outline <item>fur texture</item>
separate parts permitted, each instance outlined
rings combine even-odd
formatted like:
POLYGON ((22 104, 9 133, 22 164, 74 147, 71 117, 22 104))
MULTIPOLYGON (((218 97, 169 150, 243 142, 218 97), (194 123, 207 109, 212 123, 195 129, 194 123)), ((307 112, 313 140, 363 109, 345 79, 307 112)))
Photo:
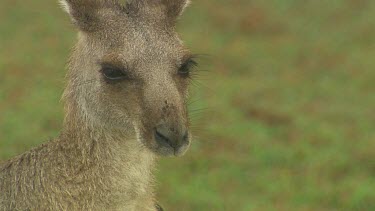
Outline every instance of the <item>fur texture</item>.
POLYGON ((157 156, 179 156, 185 153, 190 144, 191 134, 187 132, 189 125, 186 104, 189 80, 178 75, 177 71, 190 56, 175 32, 173 24, 188 3, 186 0, 135 0, 124 6, 114 0, 62 0, 61 4, 79 30, 78 40, 71 57, 67 77, 67 85, 63 97, 65 104, 65 116, 63 129, 57 138, 12 159, 0 165, 0 210, 157 210, 153 190, 153 178, 152 173, 157 156), (170 137, 184 137, 183 141, 177 141, 173 147, 161 144, 155 139, 155 132, 159 125, 168 126, 170 137), (127 79, 109 82, 102 70, 109 65, 122 71, 127 79))

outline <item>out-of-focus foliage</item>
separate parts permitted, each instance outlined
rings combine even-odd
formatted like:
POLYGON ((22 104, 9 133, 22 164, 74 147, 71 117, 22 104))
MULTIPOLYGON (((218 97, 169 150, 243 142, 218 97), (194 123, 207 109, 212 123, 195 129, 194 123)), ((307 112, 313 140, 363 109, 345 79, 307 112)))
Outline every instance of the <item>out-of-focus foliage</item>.
MULTIPOLYGON (((333 0, 329 1, 271 0, 195 0, 181 20, 178 29, 186 43, 195 53, 202 54, 200 71, 192 89, 193 94, 191 107, 196 139, 189 153, 183 158, 163 159, 158 171, 158 198, 167 210, 375 210, 375 16, 375 2, 368 0, 333 0)), ((37 0, 30 1, 1 0, 0 8, 0 159, 7 159, 57 135, 63 120, 62 105, 59 101, 64 85, 65 64, 71 47, 75 40, 75 32, 67 17, 60 9, 55 1, 37 0)))

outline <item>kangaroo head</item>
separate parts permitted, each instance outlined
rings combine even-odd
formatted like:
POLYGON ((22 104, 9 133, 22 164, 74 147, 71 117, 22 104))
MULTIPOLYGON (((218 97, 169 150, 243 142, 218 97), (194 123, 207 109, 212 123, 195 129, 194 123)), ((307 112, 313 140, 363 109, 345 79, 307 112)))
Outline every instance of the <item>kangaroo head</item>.
POLYGON ((196 64, 188 50, 184 47, 175 30, 175 23, 188 3, 188 0, 133 0, 124 5, 114 0, 59 0, 79 30, 78 42, 75 47, 71 58, 68 76, 68 84, 64 95, 67 102, 68 111, 76 106, 85 120, 95 127, 107 128, 125 134, 131 134, 135 137, 134 141, 138 141, 155 153, 166 156, 173 155, 178 156, 184 154, 189 146, 191 138, 186 101, 187 101, 190 70, 196 64))

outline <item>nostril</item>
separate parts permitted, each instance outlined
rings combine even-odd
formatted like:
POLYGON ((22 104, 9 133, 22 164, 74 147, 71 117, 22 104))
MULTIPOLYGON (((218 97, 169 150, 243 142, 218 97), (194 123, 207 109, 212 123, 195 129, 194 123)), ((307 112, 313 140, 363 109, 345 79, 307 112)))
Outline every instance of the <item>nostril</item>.
POLYGON ((160 143, 165 145, 166 144, 172 147, 174 147, 174 145, 168 137, 161 132, 156 129, 155 132, 155 139, 160 143))
POLYGON ((176 149, 181 147, 189 142, 189 133, 186 129, 180 132, 174 128, 167 125, 160 125, 154 128, 154 139, 160 146, 169 147, 176 149), (171 130, 174 129, 174 131, 171 130))
POLYGON ((184 142, 188 141, 189 137, 189 133, 187 132, 186 131, 183 137, 183 141, 186 141, 184 142))

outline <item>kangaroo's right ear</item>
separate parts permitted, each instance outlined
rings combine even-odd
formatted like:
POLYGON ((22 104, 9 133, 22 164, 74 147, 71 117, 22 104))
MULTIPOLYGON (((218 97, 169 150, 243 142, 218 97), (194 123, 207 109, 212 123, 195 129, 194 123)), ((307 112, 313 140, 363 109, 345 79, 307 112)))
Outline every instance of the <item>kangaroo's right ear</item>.
POLYGON ((97 29, 100 22, 100 12, 102 9, 109 8, 115 6, 117 1, 111 0, 59 0, 60 4, 65 11, 69 14, 74 24, 79 27, 82 31, 93 31, 97 29))

